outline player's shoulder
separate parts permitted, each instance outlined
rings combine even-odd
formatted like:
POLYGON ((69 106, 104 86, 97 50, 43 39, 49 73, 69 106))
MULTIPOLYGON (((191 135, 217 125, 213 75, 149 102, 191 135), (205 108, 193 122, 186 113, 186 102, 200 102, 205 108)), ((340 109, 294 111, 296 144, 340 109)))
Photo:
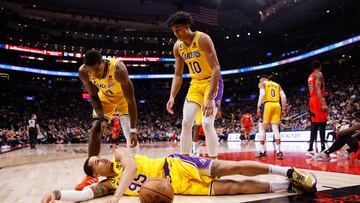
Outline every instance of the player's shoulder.
POLYGON ((78 71, 81 72, 85 71, 85 64, 83 64, 79 67, 78 71))

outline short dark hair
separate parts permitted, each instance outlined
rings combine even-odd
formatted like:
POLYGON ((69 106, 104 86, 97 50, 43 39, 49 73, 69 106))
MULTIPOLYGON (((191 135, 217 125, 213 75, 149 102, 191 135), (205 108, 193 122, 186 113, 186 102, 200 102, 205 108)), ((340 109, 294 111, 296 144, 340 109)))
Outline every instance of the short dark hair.
POLYGON ((94 173, 92 168, 93 167, 89 166, 89 161, 90 157, 88 158, 87 158, 84 164, 83 169, 86 175, 93 177, 94 177, 93 173, 94 173))
POLYGON ((102 56, 100 52, 96 50, 90 50, 85 53, 84 59, 83 61, 86 66, 92 66, 100 62, 101 62, 102 58, 102 56))
POLYGON ((189 24, 191 26, 193 24, 193 20, 191 14, 183 11, 179 11, 174 14, 170 16, 166 22, 167 26, 170 28, 175 25, 182 24, 189 24))
POLYGON ((317 69, 321 67, 321 62, 318 60, 314 60, 312 63, 312 67, 313 69, 317 69))

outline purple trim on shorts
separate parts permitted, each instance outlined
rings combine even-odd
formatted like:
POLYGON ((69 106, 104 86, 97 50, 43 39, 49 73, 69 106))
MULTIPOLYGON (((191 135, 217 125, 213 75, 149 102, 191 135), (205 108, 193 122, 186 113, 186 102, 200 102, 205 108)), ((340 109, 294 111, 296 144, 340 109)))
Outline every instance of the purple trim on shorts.
MULTIPOLYGON (((171 154, 173 155, 169 155, 169 157, 176 158, 178 158, 186 162, 190 162, 190 164, 193 164, 197 166, 197 168, 201 168, 208 167, 210 164, 212 160, 210 159, 194 157, 179 155, 181 154, 171 154)), ((164 166, 165 168, 165 165, 164 166)))
POLYGON ((215 102, 216 107, 219 109, 221 101, 223 94, 223 80, 221 74, 220 77, 218 86, 218 90, 217 95, 214 100, 215 102))
POLYGON ((171 182, 170 169, 169 171, 167 159, 165 159, 165 162, 163 168, 165 176, 165 177, 170 179, 170 183, 171 182))
POLYGON ((262 123, 264 119, 263 120, 264 114, 264 112, 266 103, 265 103, 261 105, 260 110, 260 115, 259 122, 262 123))

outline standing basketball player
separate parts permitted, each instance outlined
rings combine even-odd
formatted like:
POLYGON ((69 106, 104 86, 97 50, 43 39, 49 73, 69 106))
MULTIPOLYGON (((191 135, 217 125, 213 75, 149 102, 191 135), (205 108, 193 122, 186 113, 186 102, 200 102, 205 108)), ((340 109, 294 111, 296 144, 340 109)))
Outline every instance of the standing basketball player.
MULTIPOLYGON (((133 84, 129 78, 127 70, 124 63, 115 59, 102 59, 101 53, 95 50, 89 50, 84 57, 84 64, 79 69, 79 76, 90 96, 92 106, 94 110, 93 112, 93 116, 95 120, 92 125, 88 149, 88 156, 98 156, 100 152, 100 136, 101 132, 108 134, 107 126, 111 121, 111 119, 117 109, 120 116, 120 122, 127 141, 127 147, 130 147, 133 152, 138 150, 136 132, 137 110, 134 93, 133 84)), ((98 181, 98 180, 88 176, 83 181, 83 182, 76 186, 76 190, 81 190, 86 186, 98 181)))
POLYGON ((259 154, 256 156, 260 158, 267 156, 266 149, 266 136, 265 132, 268 125, 271 124, 273 133, 275 137, 277 158, 282 160, 283 154, 280 149, 280 143, 281 143, 279 130, 280 122, 281 115, 285 116, 285 109, 287 101, 286 96, 280 85, 276 83, 265 78, 261 78, 258 86, 260 90, 258 103, 257 114, 260 120, 259 123, 259 128, 261 149, 259 154))
POLYGON ((181 153, 185 155, 189 155, 191 148, 191 134, 194 121, 199 110, 202 109, 203 113, 202 124, 206 137, 206 144, 209 157, 216 158, 218 154, 218 140, 214 125, 214 121, 220 100, 222 87, 220 67, 212 40, 207 34, 197 31, 193 32, 190 28, 193 22, 191 15, 188 13, 179 11, 171 16, 167 21, 167 25, 178 39, 173 48, 173 52, 176 60, 175 65, 175 74, 172 83, 170 97, 167 103, 167 111, 172 114, 174 113, 172 108, 174 103, 174 99, 180 88, 182 83, 182 76, 184 68, 184 63, 186 63, 189 69, 190 76, 192 80, 184 103, 183 112, 182 128, 180 142, 181 153))
POLYGON ((253 121, 252 117, 250 113, 245 113, 242 117, 240 121, 240 124, 242 128, 244 134, 245 140, 249 142, 250 140, 250 135, 251 129, 252 129, 254 124, 253 121))
POLYGON ((310 95, 309 106, 310 110, 311 122, 310 131, 311 131, 309 147, 308 151, 306 155, 310 156, 314 155, 313 146, 314 141, 317 139, 317 134, 318 128, 320 132, 321 146, 321 151, 325 150, 325 130, 328 114, 328 108, 326 104, 325 96, 326 94, 324 82, 324 78, 321 71, 322 67, 320 61, 316 60, 312 62, 313 71, 308 78, 308 84, 310 95))
POLYGON ((28 132, 29 136, 30 146, 31 149, 35 149, 37 147, 35 147, 37 143, 37 136, 39 132, 40 134, 40 129, 38 124, 37 122, 37 118, 36 114, 32 114, 31 117, 31 118, 28 122, 28 132))

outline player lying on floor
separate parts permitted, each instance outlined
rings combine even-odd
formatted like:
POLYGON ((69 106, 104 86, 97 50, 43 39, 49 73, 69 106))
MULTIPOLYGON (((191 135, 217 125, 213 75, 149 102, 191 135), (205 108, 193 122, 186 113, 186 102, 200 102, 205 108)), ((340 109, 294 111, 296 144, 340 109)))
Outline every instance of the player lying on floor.
POLYGON ((119 148, 114 151, 114 157, 111 161, 97 156, 93 156, 87 159, 84 164, 84 170, 87 175, 96 177, 103 176, 108 178, 94 186, 88 187, 81 191, 69 190, 55 191, 47 193, 42 200, 43 203, 52 202, 56 200, 69 201, 82 201, 107 195, 115 194, 108 202, 118 202, 123 195, 137 196, 141 185, 149 178, 157 177, 168 178, 173 188, 175 194, 192 195, 229 195, 249 193, 263 193, 287 190, 290 192, 307 192, 311 193, 316 192, 316 179, 314 175, 289 167, 285 167, 265 164, 252 161, 222 161, 203 158, 198 158, 178 155, 174 154, 164 158, 151 159, 145 156, 139 155, 133 155, 125 148, 119 148), (287 180, 272 182, 260 181, 251 179, 238 181, 229 179, 218 179, 218 177, 233 175, 255 176, 261 174, 274 174, 281 175, 288 178, 287 180))
POLYGON ((360 159, 360 141, 360 123, 358 122, 353 126, 349 128, 337 132, 335 142, 327 149, 314 156, 313 159, 319 161, 330 161, 331 159, 330 154, 340 149, 346 144, 350 147, 344 151, 343 154, 345 158, 348 158, 350 153, 354 153, 354 157, 358 159, 360 159))

